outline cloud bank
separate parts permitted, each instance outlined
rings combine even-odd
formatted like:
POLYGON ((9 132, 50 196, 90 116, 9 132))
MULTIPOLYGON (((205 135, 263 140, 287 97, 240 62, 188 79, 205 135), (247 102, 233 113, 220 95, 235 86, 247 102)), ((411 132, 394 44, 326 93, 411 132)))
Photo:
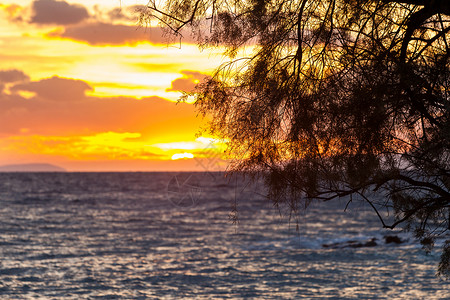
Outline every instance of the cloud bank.
MULTIPOLYGON (((16 4, 8 5, 0 5, 9 21, 15 23, 23 23, 40 26, 52 26, 56 28, 47 33, 47 37, 66 39, 86 43, 93 46, 105 46, 134 45, 138 43, 165 44, 181 42, 168 37, 160 27, 147 27, 138 25, 138 15, 137 10, 142 6, 136 5, 122 8, 118 7, 105 11, 95 7, 89 11, 88 8, 78 4, 72 4, 62 0, 35 0, 28 6, 24 7, 16 4)), ((183 43, 196 43, 189 35, 183 38, 183 43)))
POLYGON ((135 44, 139 42, 149 42, 153 44, 163 44, 167 43, 167 39, 163 35, 162 29, 158 27, 145 29, 136 25, 135 26, 119 24, 113 24, 101 22, 94 22, 92 23, 82 24, 65 28, 63 31, 54 31, 48 34, 48 36, 69 39, 87 43, 94 46, 105 45, 118 45, 135 44))
POLYGON ((0 134, 13 135, 23 133, 25 127, 27 134, 56 135, 64 135, 72 133, 89 132, 137 132, 142 133, 143 137, 152 137, 165 140, 169 137, 181 136, 188 133, 196 132, 202 121, 196 119, 195 111, 192 105, 183 103, 177 104, 155 96, 140 99, 122 96, 102 98, 86 95, 92 88, 89 84, 83 81, 55 76, 37 81, 29 81, 28 76, 19 70, 0 71, 0 80, 15 81, 8 90, 4 89, 0 92, 0 134), (24 97, 24 93, 28 93, 28 97, 24 97))
POLYGON ((92 87, 85 82, 80 80, 61 78, 56 76, 38 81, 18 84, 12 87, 11 91, 19 91, 32 92, 42 98, 54 101, 78 101, 85 98, 85 93, 88 91, 93 90, 92 87))
POLYGON ((29 76, 25 74, 25 73, 19 70, 11 69, 13 70, 0 70, 0 83, 8 83, 21 82, 29 80, 29 76))
POLYGON ((80 5, 76 4, 70 4, 64 1, 50 0, 35 0, 32 4, 32 15, 29 23, 42 24, 50 24, 63 25, 76 24, 81 22, 89 18, 89 14, 86 8, 80 5))

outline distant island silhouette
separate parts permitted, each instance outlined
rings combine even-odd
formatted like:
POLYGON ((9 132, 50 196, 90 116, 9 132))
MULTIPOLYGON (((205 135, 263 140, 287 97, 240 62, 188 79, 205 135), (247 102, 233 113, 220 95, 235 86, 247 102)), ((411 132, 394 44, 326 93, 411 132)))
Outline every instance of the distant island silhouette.
POLYGON ((28 164, 16 164, 4 165, 0 166, 0 172, 66 172, 68 171, 63 168, 55 165, 44 163, 32 163, 28 164))

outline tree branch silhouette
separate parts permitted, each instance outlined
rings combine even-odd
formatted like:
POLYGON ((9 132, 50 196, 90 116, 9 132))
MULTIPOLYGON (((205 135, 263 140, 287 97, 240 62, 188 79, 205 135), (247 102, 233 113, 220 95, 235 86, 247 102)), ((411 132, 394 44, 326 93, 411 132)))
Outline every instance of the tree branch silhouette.
MULTIPOLYGON (((178 35, 191 31, 203 48, 220 47, 229 59, 193 93, 199 113, 211 116, 210 133, 227 140, 231 171, 244 172, 256 178, 263 178, 268 188, 268 196, 276 206, 287 205, 295 213, 300 204, 305 207, 315 199, 325 201, 355 195, 372 207, 384 228, 394 228, 401 225, 412 228, 424 245, 431 245, 438 235, 445 237, 450 227, 450 58, 448 42, 450 27, 450 0, 255 0, 247 1, 207 0, 168 0, 159 8, 153 0, 143 15, 155 17, 171 33, 178 35), (389 224, 380 213, 380 207, 394 212, 395 220, 389 224), (247 48, 247 56, 239 55, 243 48, 247 48)), ((450 241, 444 245, 439 273, 450 275, 450 241)))

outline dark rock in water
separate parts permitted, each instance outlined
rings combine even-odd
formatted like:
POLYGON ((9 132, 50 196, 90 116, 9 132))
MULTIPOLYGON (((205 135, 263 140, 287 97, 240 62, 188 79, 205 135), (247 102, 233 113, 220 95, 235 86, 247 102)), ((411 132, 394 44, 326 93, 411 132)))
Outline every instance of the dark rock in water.
POLYGON ((387 235, 389 236, 384 236, 385 242, 387 244, 391 243, 400 244, 405 242, 398 237, 399 236, 393 235, 387 235))
POLYGON ((344 242, 339 243, 325 244, 321 245, 325 248, 337 249, 340 248, 355 248, 368 247, 372 247, 377 246, 376 239, 377 241, 376 237, 371 239, 364 242, 360 242, 352 240, 344 242))
MULTIPOLYGON (((343 242, 327 244, 326 244, 321 245, 325 248, 337 249, 342 248, 351 248, 372 247, 377 246, 377 240, 376 238, 372 238, 370 239, 365 241, 361 241, 351 240, 343 242)), ((397 236, 395 235, 386 235, 388 236, 384 236, 385 242, 387 244, 393 243, 394 244, 401 244, 405 242, 405 240, 403 240, 397 236)))
POLYGON ((362 246, 367 247, 372 247, 377 246, 376 240, 378 239, 374 238, 373 238, 369 241, 367 242, 362 246))
MULTIPOLYGON (((326 244, 321 245, 325 248, 337 249, 342 248, 351 248, 372 247, 377 246, 377 240, 376 238, 372 238, 370 239, 365 241, 361 241, 351 240, 343 242, 327 244, 326 244)), ((397 236, 395 235, 386 235, 388 236, 384 236, 385 244, 401 244, 405 242, 405 240, 403 240, 397 236)))

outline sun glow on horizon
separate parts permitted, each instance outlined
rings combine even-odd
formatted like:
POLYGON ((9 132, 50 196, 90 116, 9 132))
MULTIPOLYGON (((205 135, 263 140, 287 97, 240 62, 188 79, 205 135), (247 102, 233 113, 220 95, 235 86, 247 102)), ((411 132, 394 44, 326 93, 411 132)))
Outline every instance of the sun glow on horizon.
POLYGON ((173 160, 186 159, 193 159, 194 157, 195 156, 191 153, 185 152, 183 153, 177 153, 173 155, 172 155, 171 159, 173 160))
MULTIPOLYGON (((54 163, 71 170, 89 170, 90 166, 96 170, 111 170, 119 165, 122 171, 129 164, 131 170, 140 170, 139 163, 144 164, 147 171, 154 165, 160 171, 166 165, 173 171, 178 164, 185 171, 191 158, 205 159, 210 155, 220 156, 222 143, 206 137, 195 138, 199 130, 207 121, 198 118, 194 106, 188 103, 175 103, 184 91, 190 91, 221 63, 221 56, 202 52, 191 39, 174 44, 166 43, 159 27, 140 28, 137 23, 135 5, 142 4, 135 1, 83 0, 45 0, 45 6, 37 5, 38 0, 8 1, 0 3, 0 24, 4 29, 0 34, 1 53, 0 88, 0 164, 43 163, 54 163)), ((195 168, 193 160, 189 168, 195 168)))

